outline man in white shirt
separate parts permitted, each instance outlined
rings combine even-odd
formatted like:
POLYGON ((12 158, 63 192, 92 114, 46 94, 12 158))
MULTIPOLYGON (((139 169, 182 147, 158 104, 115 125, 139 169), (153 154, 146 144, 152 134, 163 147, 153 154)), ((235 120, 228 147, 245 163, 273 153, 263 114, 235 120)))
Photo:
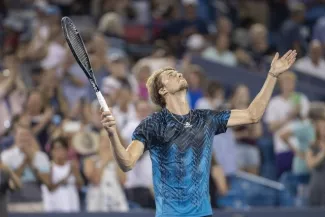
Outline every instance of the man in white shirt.
POLYGON ((325 61, 323 58, 323 50, 321 42, 317 40, 314 40, 310 42, 309 49, 309 55, 302 58, 297 61, 295 65, 295 69, 303 73, 305 73, 322 79, 325 80, 325 61))
MULTIPOLYGON (((136 164, 134 168, 126 173, 126 181, 124 186, 126 189, 126 195, 129 200, 137 203, 144 208, 155 208, 155 204, 153 196, 152 170, 152 166, 150 156, 147 151, 140 159, 136 164)), ((141 100, 136 103, 136 110, 137 114, 135 118, 128 122, 128 124, 121 131, 121 135, 125 144, 130 144, 132 140, 132 134, 141 121, 149 115, 152 111, 150 104, 147 101, 141 100)))
POLYGON ((9 211, 16 212, 40 212, 43 210, 42 201, 42 195, 39 183, 49 185, 50 162, 47 155, 43 152, 39 151, 39 148, 35 138, 33 137, 28 125, 23 125, 20 121, 15 127, 15 143, 13 147, 2 152, 1 155, 1 161, 16 173, 16 175, 22 180, 23 186, 21 190, 10 194, 9 211))
MULTIPOLYGON (((276 157, 276 162, 277 172, 278 178, 284 172, 291 171, 291 167, 293 156, 292 150, 280 139, 279 134, 284 130, 297 119, 301 117, 305 117, 308 113, 309 109, 309 102, 306 96, 300 93, 295 92, 296 78, 295 74, 291 72, 288 72, 280 76, 279 82, 281 91, 281 94, 272 98, 266 111, 264 120, 268 125, 269 130, 273 133, 274 145, 274 149, 276 157)), ((292 144, 296 144, 296 138, 291 138, 292 144)))

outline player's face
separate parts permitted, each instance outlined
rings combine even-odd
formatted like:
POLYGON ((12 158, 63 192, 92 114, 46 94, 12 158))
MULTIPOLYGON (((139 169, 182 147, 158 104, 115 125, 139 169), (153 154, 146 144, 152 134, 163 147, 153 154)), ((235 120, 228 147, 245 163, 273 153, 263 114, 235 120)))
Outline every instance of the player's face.
POLYGON ((165 89, 167 93, 174 94, 180 91, 189 89, 188 88, 188 84, 186 80, 181 73, 180 73, 176 71, 166 71, 160 75, 160 78, 165 89))

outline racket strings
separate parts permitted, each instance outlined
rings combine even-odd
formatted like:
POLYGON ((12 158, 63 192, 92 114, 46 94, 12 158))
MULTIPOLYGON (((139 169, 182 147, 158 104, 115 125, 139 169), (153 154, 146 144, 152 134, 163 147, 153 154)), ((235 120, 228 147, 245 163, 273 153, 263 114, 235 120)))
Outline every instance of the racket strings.
MULTIPOLYGON (((70 40, 69 40, 72 46, 75 53, 80 61, 84 66, 87 70, 91 70, 91 68, 88 57, 87 53, 83 44, 83 42, 77 31, 75 25, 74 27, 73 23, 69 22, 66 29, 67 30, 67 34, 70 40)), ((88 75, 90 76, 89 72, 88 75)))

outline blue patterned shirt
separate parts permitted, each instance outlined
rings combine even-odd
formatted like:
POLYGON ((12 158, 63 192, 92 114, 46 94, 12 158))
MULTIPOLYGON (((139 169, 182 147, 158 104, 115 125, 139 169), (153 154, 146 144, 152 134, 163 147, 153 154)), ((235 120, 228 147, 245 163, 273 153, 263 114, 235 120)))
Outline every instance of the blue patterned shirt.
POLYGON ((171 114, 166 108, 161 111, 155 113, 143 120, 133 133, 132 140, 137 140, 142 142, 145 146, 145 150, 149 150, 152 162, 154 189, 155 193, 156 211, 156 217, 185 217, 198 217, 212 214, 209 192, 209 173, 210 173, 212 142, 215 135, 226 132, 228 120, 230 116, 230 111, 219 112, 211 110, 193 110, 187 115, 181 115, 171 114), (187 128, 181 123, 189 122, 192 126, 187 128))

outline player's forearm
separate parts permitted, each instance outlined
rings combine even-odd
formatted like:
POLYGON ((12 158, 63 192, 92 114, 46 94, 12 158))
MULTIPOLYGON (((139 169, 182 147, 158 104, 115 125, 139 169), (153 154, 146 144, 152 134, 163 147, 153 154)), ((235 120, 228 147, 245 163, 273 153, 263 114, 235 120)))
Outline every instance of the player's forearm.
POLYGON ((115 159, 117 162, 122 171, 126 172, 127 171, 131 170, 134 164, 134 160, 132 159, 132 155, 126 150, 121 142, 117 132, 109 136, 115 159))
POLYGON ((254 122, 258 122, 260 120, 264 113, 271 97, 277 80, 277 78, 269 74, 268 74, 267 78, 262 88, 250 105, 248 108, 248 110, 252 119, 254 122))

